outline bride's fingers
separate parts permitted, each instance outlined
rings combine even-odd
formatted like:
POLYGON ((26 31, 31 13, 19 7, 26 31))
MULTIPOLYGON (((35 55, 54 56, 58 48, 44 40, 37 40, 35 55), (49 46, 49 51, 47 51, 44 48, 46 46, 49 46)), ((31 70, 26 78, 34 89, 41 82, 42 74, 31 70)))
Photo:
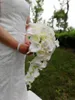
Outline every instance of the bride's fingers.
POLYGON ((30 23, 29 25, 30 21, 30 16, 28 16, 26 22, 26 30, 30 27, 30 23))
POLYGON ((30 21, 30 16, 28 16, 26 22, 27 25, 30 21))
POLYGON ((25 43, 27 44, 31 44, 31 43, 28 38, 25 38, 25 43))
POLYGON ((30 26, 30 24, 26 24, 26 31, 30 26))
POLYGON ((25 44, 30 45, 32 43, 30 42, 25 42, 25 44))

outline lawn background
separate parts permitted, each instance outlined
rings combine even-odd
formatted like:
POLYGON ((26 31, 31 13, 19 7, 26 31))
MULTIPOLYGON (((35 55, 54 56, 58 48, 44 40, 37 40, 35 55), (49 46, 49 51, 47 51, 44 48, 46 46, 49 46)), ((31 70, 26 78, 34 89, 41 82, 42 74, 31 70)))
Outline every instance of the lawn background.
MULTIPOLYGON (((48 63, 48 65, 45 69, 40 72, 40 76, 36 79, 32 85, 32 86, 31 90, 36 93, 36 94, 42 98, 42 100, 75 100, 75 54, 73 50, 71 49, 59 48, 55 50, 54 54, 53 54, 51 59, 48 63)), ((28 65, 29 65, 28 62, 29 61, 32 59, 32 56, 30 56, 26 58, 26 71, 27 73, 28 65)))

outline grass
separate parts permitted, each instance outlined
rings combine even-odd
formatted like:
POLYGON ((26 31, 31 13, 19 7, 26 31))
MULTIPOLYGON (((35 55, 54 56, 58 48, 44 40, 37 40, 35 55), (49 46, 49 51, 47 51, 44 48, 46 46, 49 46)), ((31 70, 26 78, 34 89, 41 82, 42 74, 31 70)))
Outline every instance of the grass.
MULTIPOLYGON (((41 97, 42 99, 43 100, 75 100, 75 55, 72 51, 64 49, 65 48, 59 48, 55 50, 54 54, 53 54, 51 59, 48 64, 47 68, 46 68, 42 71, 40 72, 40 76, 36 79, 32 85, 32 86, 31 90, 41 97)), ((26 62, 27 62, 33 58, 31 57, 27 57, 26 62)), ((28 67, 28 63, 26 63, 26 70, 28 67)))

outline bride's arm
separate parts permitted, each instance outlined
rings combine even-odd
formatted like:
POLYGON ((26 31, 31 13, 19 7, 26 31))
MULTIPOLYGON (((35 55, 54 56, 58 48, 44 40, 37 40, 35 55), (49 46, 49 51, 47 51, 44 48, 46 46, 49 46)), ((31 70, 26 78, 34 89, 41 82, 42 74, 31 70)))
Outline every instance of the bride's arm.
MULTIPOLYGON (((30 21, 30 17, 28 16, 26 21, 26 25, 25 28, 27 32, 27 29, 31 26, 29 25, 30 21)), ((26 34, 25 34, 25 42, 31 43, 30 42, 28 39, 28 35, 26 34)))
MULTIPOLYGON (((2 27, 0 25, 0 42, 16 50, 18 45, 18 41, 17 40, 16 41, 14 37, 12 37, 12 35, 7 32, 9 31, 7 31, 2 27)), ((24 54, 28 52, 29 46, 28 44, 21 44, 19 51, 24 54)))

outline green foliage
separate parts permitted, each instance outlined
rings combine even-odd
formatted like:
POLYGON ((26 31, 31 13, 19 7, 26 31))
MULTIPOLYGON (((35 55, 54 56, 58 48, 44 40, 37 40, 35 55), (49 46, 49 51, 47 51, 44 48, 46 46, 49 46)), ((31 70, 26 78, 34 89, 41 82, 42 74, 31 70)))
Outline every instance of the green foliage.
POLYGON ((43 13, 43 8, 42 7, 44 0, 37 0, 36 3, 36 4, 32 9, 34 18, 33 19, 34 24, 35 23, 41 20, 42 20, 41 14, 43 13))
POLYGON ((75 32, 75 28, 71 27, 68 27, 67 30, 69 32, 75 32))
MULTIPOLYGON (((58 27, 58 30, 63 30, 63 31, 66 31, 67 28, 68 27, 68 23, 67 20, 68 20, 68 12, 69 12, 69 2, 70 0, 58 0, 60 4, 60 9, 58 10, 55 9, 53 14, 53 19, 56 19, 57 23, 56 23, 56 26, 58 27), (66 7, 65 7, 66 6, 66 7)), ((54 23, 53 21, 52 23, 54 23)), ((49 24, 51 24, 50 22, 49 24)), ((53 20, 54 21, 54 20, 53 20)))
POLYGON ((64 19, 65 13, 66 12, 62 9, 61 9, 57 11, 54 11, 54 19, 55 17, 58 21, 60 18, 64 19))
POLYGON ((57 37, 60 43, 60 47, 61 46, 72 48, 75 48, 75 43, 74 45, 75 41, 75 29, 70 29, 66 32, 56 33, 56 37, 57 37))
MULTIPOLYGON (((52 57, 47 66, 47 68, 46 68, 42 71, 41 72, 40 76, 38 77, 32 85, 32 89, 31 90, 36 93, 36 94, 42 98, 42 100, 75 100, 75 54, 70 51, 72 50, 68 50, 61 48, 57 48, 59 49, 56 49, 53 55, 52 56, 52 57)), ((27 62, 33 57, 29 56, 31 57, 27 57, 26 62, 27 62)), ((26 63, 26 68, 28 67, 26 63)))
POLYGON ((54 25, 54 17, 53 16, 47 21, 47 25, 53 28, 54 28, 53 23, 54 25))
POLYGON ((65 31, 68 25, 67 21, 66 23, 67 19, 67 13, 65 13, 65 10, 61 9, 57 11, 54 11, 54 19, 58 20, 57 21, 57 22, 56 26, 60 29, 61 28, 63 28, 64 32, 65 31))

